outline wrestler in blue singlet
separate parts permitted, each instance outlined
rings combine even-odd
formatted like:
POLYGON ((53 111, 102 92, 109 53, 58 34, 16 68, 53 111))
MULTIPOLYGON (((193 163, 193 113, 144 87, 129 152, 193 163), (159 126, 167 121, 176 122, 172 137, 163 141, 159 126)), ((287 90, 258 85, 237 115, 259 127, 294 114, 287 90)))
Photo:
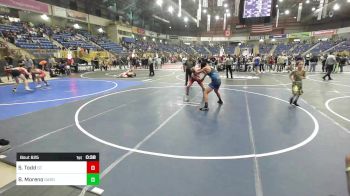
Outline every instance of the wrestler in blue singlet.
POLYGON ((218 71, 214 70, 216 69, 211 68, 211 72, 207 74, 211 79, 212 80, 210 84, 209 85, 210 88, 215 89, 219 89, 219 88, 221 84, 221 79, 219 74, 218 71))

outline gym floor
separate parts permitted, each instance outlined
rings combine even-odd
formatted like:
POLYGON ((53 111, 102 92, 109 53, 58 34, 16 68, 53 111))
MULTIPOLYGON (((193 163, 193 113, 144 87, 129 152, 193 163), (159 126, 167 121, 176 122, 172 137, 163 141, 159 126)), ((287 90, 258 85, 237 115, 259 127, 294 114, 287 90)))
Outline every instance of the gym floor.
MULTIPOLYGON (((75 77, 50 80, 50 86, 30 92, 25 92, 22 85, 14 95, 10 86, 0 86, 0 123, 1 137, 10 140, 12 148, 3 153, 2 162, 15 164, 16 152, 100 152, 101 182, 99 188, 104 190, 103 195, 144 196, 164 195, 183 196, 192 195, 225 196, 229 195, 250 196, 308 196, 312 195, 339 196, 348 195, 345 171, 345 156, 350 153, 350 72, 333 75, 334 81, 322 81, 320 72, 309 75, 303 83, 304 92, 299 103, 301 107, 290 106, 288 100, 291 94, 291 84, 287 73, 266 73, 256 76, 250 73, 234 73, 233 79, 226 79, 225 73, 221 71, 223 83, 220 90, 225 104, 219 106, 214 92, 209 95, 209 112, 202 112, 198 110, 202 103, 202 93, 196 82, 190 90, 190 102, 184 102, 184 72, 180 70, 181 65, 170 65, 171 69, 156 70, 155 76, 150 78, 147 70, 136 70, 137 77, 130 79, 115 78, 121 70, 88 72, 75 77)), ((16 187, 14 183, 9 187, 0 191, 5 195, 21 195, 12 191, 16 187)), ((36 187, 28 187, 29 192, 22 192, 23 195, 34 195, 30 191, 35 192, 36 187)), ((39 194, 37 190, 36 195, 51 195, 47 191, 39 194)), ((94 187, 82 187, 82 193, 94 187)))

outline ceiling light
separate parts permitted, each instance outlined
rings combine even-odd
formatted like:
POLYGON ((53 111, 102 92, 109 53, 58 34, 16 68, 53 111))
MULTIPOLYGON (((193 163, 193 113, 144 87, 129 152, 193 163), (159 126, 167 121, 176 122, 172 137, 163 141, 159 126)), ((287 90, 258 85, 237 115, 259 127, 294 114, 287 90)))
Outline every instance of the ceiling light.
POLYGON ((276 8, 278 8, 279 7, 277 3, 276 8))
POLYGON ((350 3, 350 0, 347 0, 348 3, 350 3))
POLYGON ((307 0, 306 3, 307 4, 311 3, 310 2, 310 0, 307 0))
POLYGON ((295 17, 292 18, 297 19, 296 15, 295 17))
POLYGON ((226 9, 226 13, 230 12, 229 11, 229 9, 226 9))
POLYGON ((179 14, 176 16, 181 17, 181 13, 177 13, 179 14))
POLYGON ((317 9, 314 7, 312 7, 312 11, 315 11, 317 9))
POLYGON ((168 11, 169 12, 172 14, 174 10, 175 9, 171 6, 169 6, 168 11))
POLYGON ((157 0, 156 3, 157 5, 162 6, 163 2, 163 0, 157 0))
POLYGON ((290 11, 289 10, 285 10, 285 12, 283 12, 287 15, 289 15, 290 11))
POLYGON ((152 38, 152 41, 155 41, 155 38, 152 38))
POLYGON ((219 20, 219 16, 217 14, 215 17, 216 20, 219 20))
POLYGON ((44 15, 41 15, 41 18, 44 20, 48 20, 49 18, 46 14, 42 14, 44 15))
POLYGON ((144 35, 143 40, 146 40, 146 37, 144 35))
POLYGON ((72 26, 76 29, 80 29, 81 27, 80 28, 79 24, 75 24, 72 26))
POLYGON ((270 41, 275 42, 277 40, 274 38, 270 41))
POLYGON ((279 2, 283 2, 283 0, 279 0, 279 2))
POLYGON ((205 9, 203 9, 203 13, 207 13, 207 10, 205 9))
POLYGON ((335 11, 340 9, 340 7, 338 3, 337 3, 333 6, 333 10, 335 10, 335 11))
POLYGON ((185 28, 187 28, 187 25, 185 25, 185 28))
POLYGON ((228 6, 226 2, 224 5, 225 8, 228 6))
POLYGON ((170 29, 173 27, 169 26, 169 30, 170 29))
POLYGON ((264 39, 260 39, 259 42, 264 42, 264 39))
POLYGON ((186 15, 184 18, 184 22, 188 23, 186 22, 188 22, 188 17, 186 15))
POLYGON ((243 44, 242 43, 238 43, 239 46, 243 44))
POLYGON ((229 17, 232 15, 229 13, 227 13, 226 16, 229 17))
POLYGON ((100 29, 99 27, 98 32, 103 33, 104 31, 101 27, 100 29))

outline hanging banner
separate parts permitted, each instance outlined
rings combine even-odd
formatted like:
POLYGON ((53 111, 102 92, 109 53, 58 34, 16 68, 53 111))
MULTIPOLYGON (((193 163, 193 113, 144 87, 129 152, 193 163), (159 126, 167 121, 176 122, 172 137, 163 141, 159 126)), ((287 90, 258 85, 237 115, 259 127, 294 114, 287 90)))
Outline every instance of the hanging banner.
POLYGON ((299 33, 292 33, 287 35, 287 38, 306 38, 311 36, 311 32, 301 32, 299 33))
POLYGON ((178 15, 180 17, 182 14, 181 15, 182 11, 182 0, 179 0, 178 4, 179 3, 178 8, 179 6, 179 10, 178 15))
POLYGON ((229 39, 226 37, 212 37, 212 41, 226 41, 229 39))
POLYGON ((161 34, 159 33, 157 34, 158 38, 162 39, 166 39, 168 37, 164 34, 161 34))
POLYGON ((223 29, 225 32, 226 28, 226 12, 224 15, 223 29))
POLYGON ((249 36, 248 39, 251 40, 256 40, 265 39, 265 36, 249 36))
POLYGON ((202 37, 201 36, 200 41, 212 41, 212 37, 202 37))
POLYGON ((178 36, 176 35, 169 35, 169 37, 168 35, 169 39, 176 40, 178 39, 178 36))
POLYGON ((234 8, 235 12, 234 10, 234 16, 238 17, 239 16, 239 12, 240 0, 235 0, 234 8))
POLYGON ((272 39, 282 39, 287 38, 287 35, 285 34, 281 34, 277 35, 269 35, 269 38, 272 39))
POLYGON ((217 0, 217 6, 223 6, 223 0, 217 0))
POLYGON ((322 18, 326 18, 327 17, 328 7, 328 0, 325 0, 322 13, 322 18))
POLYGON ((317 20, 321 20, 322 16, 322 10, 326 10, 324 7, 324 0, 320 0, 319 9, 320 11, 318 13, 317 20))
POLYGON ((238 29, 246 28, 248 26, 244 25, 236 25, 235 28, 238 29))
POLYGON ((132 33, 137 34, 138 34, 138 28, 136 27, 132 27, 132 33))
POLYGON ((303 6, 302 5, 304 4, 300 3, 299 3, 297 17, 297 22, 300 22, 301 18, 302 8, 303 6))
POLYGON ((55 16, 62 17, 66 18, 67 17, 67 13, 65 8, 58 7, 56 6, 52 6, 53 14, 55 16))
POLYGON ((207 32, 211 31, 210 30, 210 19, 211 17, 208 13, 207 18, 207 32))
POLYGON ((49 12, 49 6, 48 4, 33 0, 0 0, 0 5, 2 5, 6 7, 10 7, 19 9, 31 11, 40 13, 44 13, 48 14, 49 12))
POLYGON ((66 11, 67 17, 79 20, 86 22, 87 20, 87 14, 80 12, 78 12, 73 10, 69 10, 67 9, 66 11))
POLYGON ((278 27, 279 19, 280 11, 279 13, 279 9, 278 7, 277 12, 276 23, 275 27, 277 28, 278 27))
POLYGON ((201 0, 199 0, 198 9, 198 16, 197 21, 200 21, 201 19, 201 11, 202 13, 201 6, 201 0))
POLYGON ((199 22, 200 22, 199 18, 200 10, 198 8, 197 13, 197 17, 196 24, 197 22, 197 27, 199 27, 199 22))
POLYGON ((334 29, 330 29, 332 30, 328 30, 316 31, 312 32, 312 35, 315 36, 331 36, 336 34, 336 30, 334 29))
POLYGON ((157 37, 157 33, 151 31, 145 30, 145 35, 148 36, 153 37, 157 37))
POLYGON ((143 35, 145 34, 145 30, 141 28, 138 28, 138 34, 143 35))
POLYGON ((208 0, 203 0, 203 7, 206 8, 208 7, 208 0))

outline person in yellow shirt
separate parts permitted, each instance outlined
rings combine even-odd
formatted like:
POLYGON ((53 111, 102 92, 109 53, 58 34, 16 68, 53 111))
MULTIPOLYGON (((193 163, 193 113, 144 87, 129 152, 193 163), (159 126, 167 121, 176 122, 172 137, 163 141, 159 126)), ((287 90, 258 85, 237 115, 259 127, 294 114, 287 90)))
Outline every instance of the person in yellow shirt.
POLYGON ((297 70, 292 71, 290 75, 290 79, 292 80, 292 96, 289 101, 291 103, 289 104, 294 104, 295 106, 299 106, 297 102, 301 94, 302 96, 303 92, 302 85, 302 80, 305 79, 306 75, 305 71, 303 68, 303 63, 302 61, 298 61, 296 65, 297 66, 297 70))

